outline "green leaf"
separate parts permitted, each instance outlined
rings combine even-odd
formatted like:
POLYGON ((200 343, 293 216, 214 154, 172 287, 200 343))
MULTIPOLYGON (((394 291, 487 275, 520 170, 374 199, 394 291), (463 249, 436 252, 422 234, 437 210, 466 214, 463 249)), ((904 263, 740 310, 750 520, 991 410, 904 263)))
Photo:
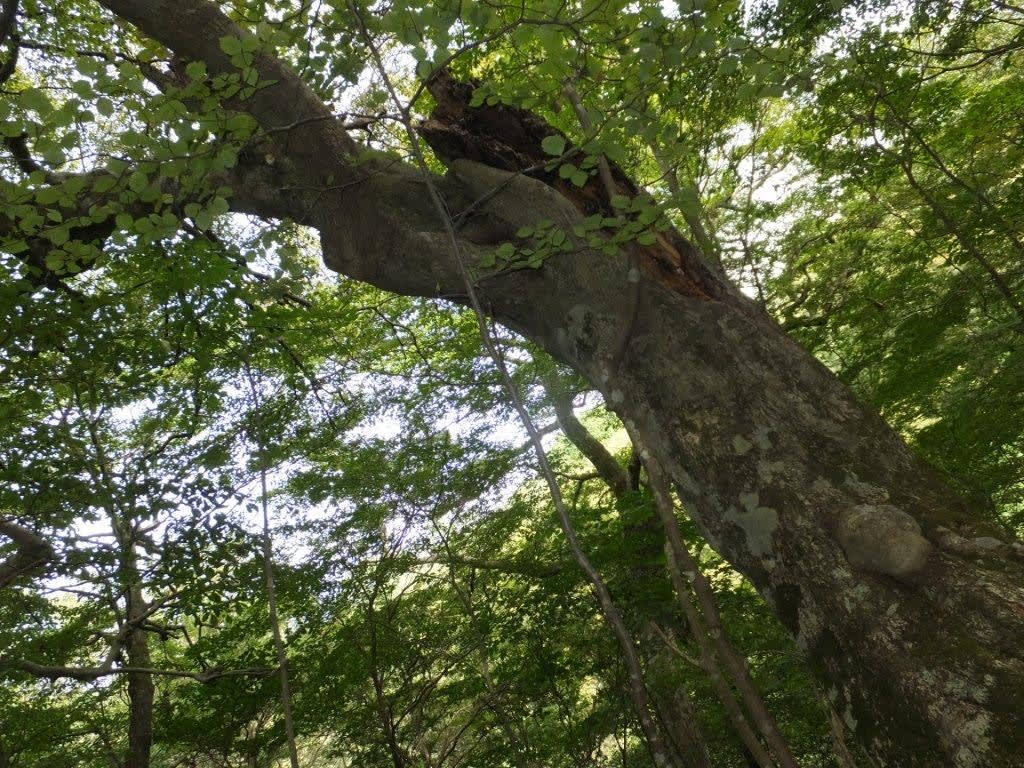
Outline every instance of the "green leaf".
POLYGON ((149 178, 147 174, 140 170, 136 170, 129 176, 128 185, 131 190, 135 192, 140 192, 148 187, 149 183, 149 178))
POLYGON ((434 68, 433 64, 427 60, 417 62, 415 70, 418 78, 425 81, 433 74, 434 68))
POLYGON ((185 71, 188 78, 193 81, 201 81, 206 79, 207 75, 206 63, 202 61, 191 61, 186 64, 185 71))
POLYGON ((64 252, 57 250, 52 250, 46 254, 44 261, 46 268, 55 272, 60 272, 64 268, 66 256, 64 252))
POLYGON ((28 88, 18 94, 17 98, 19 102, 24 109, 36 111, 41 114, 46 114, 50 112, 52 108, 49 98, 42 90, 35 88, 28 88))
POLYGON ((70 234, 69 227, 57 227, 46 233, 47 239, 55 245, 58 246, 62 245, 68 241, 70 234))
POLYGON ((228 35, 220 38, 219 43, 220 49, 229 56, 236 56, 242 52, 242 41, 236 36, 232 35, 228 35))
POLYGON ((542 140, 541 145, 542 150, 547 154, 553 156, 559 156, 563 154, 565 150, 566 144, 565 138, 559 135, 549 135, 542 140))
POLYGON ((160 223, 162 227, 170 233, 172 233, 176 231, 178 227, 178 218, 172 213, 166 212, 160 215, 160 223))
POLYGON ((657 45, 650 43, 643 43, 637 47, 637 54, 640 59, 652 62, 656 62, 660 60, 660 49, 657 45))
POLYGON ((508 242, 504 242, 497 246, 494 251, 494 254, 497 259, 505 261, 509 260, 515 255, 515 244, 508 242))

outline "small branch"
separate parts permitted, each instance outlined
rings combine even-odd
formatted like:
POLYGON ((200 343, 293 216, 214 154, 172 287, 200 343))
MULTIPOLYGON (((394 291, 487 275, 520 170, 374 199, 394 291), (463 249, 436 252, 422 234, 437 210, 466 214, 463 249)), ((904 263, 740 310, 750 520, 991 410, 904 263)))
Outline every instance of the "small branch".
POLYGON ((288 132, 297 128, 311 123, 329 120, 337 121, 352 118, 339 124, 343 130, 367 130, 376 123, 386 120, 401 121, 400 116, 392 115, 383 112, 373 115, 356 114, 343 112, 314 116, 294 121, 287 124, 267 129, 264 133, 268 135, 283 132, 288 132))
POLYGON ((434 557, 420 558, 415 561, 414 565, 460 565, 480 569, 539 578, 545 578, 555 576, 565 571, 569 563, 549 564, 523 562, 512 560, 492 560, 448 554, 444 557, 434 557))
POLYGON ((568 160, 582 153, 581 147, 571 147, 561 155, 510 173, 503 181, 473 201, 462 210, 452 216, 452 221, 456 230, 460 229, 472 214, 507 188, 520 177, 527 177, 542 171, 548 172, 564 161, 568 160))
POLYGON ((12 670, 24 672, 39 677, 53 680, 67 678, 82 681, 92 681, 105 677, 122 674, 139 674, 190 679, 203 683, 209 683, 223 677, 239 676, 268 677, 278 672, 278 667, 267 668, 261 667, 234 669, 225 669, 214 667, 198 672, 140 667, 76 667, 40 664, 26 660, 0 659, 0 670, 12 670))
POLYGON ((673 638, 666 634, 655 622, 651 625, 656 633, 666 646, 676 655, 690 665, 699 669, 704 669, 704 666, 699 659, 692 657, 680 648, 673 638))
MULTIPOLYGON (((276 281, 274 277, 252 268, 244 257, 235 251, 212 231, 202 229, 185 219, 182 223, 182 229, 198 239, 204 239, 217 246, 221 255, 240 270, 263 284, 272 284, 276 281)), ((288 290, 284 290, 280 295, 282 301, 287 301, 309 310, 313 306, 309 300, 288 290)))

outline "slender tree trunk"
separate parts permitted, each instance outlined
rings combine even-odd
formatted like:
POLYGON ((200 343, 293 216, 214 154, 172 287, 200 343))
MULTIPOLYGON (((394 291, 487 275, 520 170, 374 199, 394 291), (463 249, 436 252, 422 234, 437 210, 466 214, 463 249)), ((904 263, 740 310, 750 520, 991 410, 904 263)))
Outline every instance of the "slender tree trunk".
POLYGON ((648 465, 652 493, 665 531, 670 552, 669 566, 675 572, 671 575, 677 590, 685 587, 679 575, 680 566, 686 575, 703 615, 703 622, 707 629, 719 660, 727 671, 742 701, 777 762, 783 768, 797 768, 797 763, 787 742, 778 729, 776 722, 766 705, 751 677, 745 661, 727 637, 718 612, 711 586, 683 540, 675 515, 675 510, 660 470, 652 464, 648 465))
POLYGON ((675 752, 677 764, 686 768, 713 768, 707 749, 707 745, 693 702, 685 688, 678 684, 670 684, 679 677, 676 669, 680 663, 665 645, 652 627, 643 637, 648 684, 655 709, 665 733, 668 746, 675 752))
POLYGON ((382 681, 376 667, 371 673, 371 678, 374 689, 376 706, 381 725, 392 761, 395 768, 405 768, 406 762, 403 750, 398 743, 394 725, 394 721, 390 707, 387 703, 382 681))
POLYGON ((731 725, 741 741, 745 755, 759 768, 773 768, 773 763, 770 756, 761 744, 729 681, 725 676, 713 648, 708 631, 684 581, 672 547, 666 543, 666 558, 668 570, 681 608, 691 629, 700 653, 700 662, 706 673, 731 725))
MULTIPOLYGON (((155 686, 152 675, 143 673, 129 673, 127 684, 129 704, 128 745, 123 768, 149 768, 153 734, 153 711, 155 696, 155 686)), ((148 633, 137 625, 144 615, 146 606, 140 586, 136 583, 129 587, 127 605, 127 619, 131 627, 127 635, 125 648, 128 666, 143 668, 152 667, 148 633)))
POLYGON ((830 706, 829 711, 830 728, 833 746, 833 751, 840 768, 857 768, 857 765, 846 743, 845 736, 845 730, 839 716, 830 706))
MULTIPOLYGON (((646 610, 630 609, 624 616, 631 634, 640 639, 640 649, 644 657, 645 683, 674 764, 688 768, 711 768, 704 736, 689 696, 683 688, 670 689, 671 681, 677 677, 673 669, 675 662, 658 636, 660 623, 671 626, 677 623, 670 601, 659 606, 654 596, 663 591, 666 576, 660 562, 663 535, 656 511, 652 508, 644 518, 626 528, 625 536, 631 540, 630 593, 645 597, 646 610)), ((591 463, 616 499, 623 501, 629 493, 639 491, 639 474, 631 475, 574 415, 572 392, 565 389, 565 383, 551 377, 544 384, 554 407, 558 423, 563 433, 591 463)))
POLYGON ((279 672, 280 696, 290 768, 299 768, 298 754, 292 708, 292 702, 287 651, 282 633, 278 614, 276 586, 273 571, 273 544, 269 518, 266 468, 260 468, 261 492, 261 504, 263 528, 262 533, 263 565, 270 626, 279 672))
POLYGON ((672 610, 671 593, 666 591, 665 571, 660 561, 663 554, 663 531, 655 510, 651 509, 648 515, 626 530, 626 535, 635 539, 635 545, 630 547, 632 591, 644 601, 645 609, 628 611, 627 617, 631 622, 631 631, 641 639, 640 645, 645 658, 646 683, 656 712, 663 728, 668 746, 675 752, 677 764, 686 768, 711 768, 707 745, 689 695, 683 686, 671 684, 680 677, 674 668, 679 662, 671 654, 662 639, 660 627, 667 626, 676 631, 687 632, 679 623, 678 611, 672 610), (658 594, 664 594, 665 600, 657 601, 658 594))

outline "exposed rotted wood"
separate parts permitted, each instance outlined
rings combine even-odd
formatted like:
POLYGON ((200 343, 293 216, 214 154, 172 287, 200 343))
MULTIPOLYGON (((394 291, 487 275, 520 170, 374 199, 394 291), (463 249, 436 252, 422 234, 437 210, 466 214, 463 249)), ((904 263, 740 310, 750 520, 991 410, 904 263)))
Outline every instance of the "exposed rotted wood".
MULTIPOLYGON (((507 171, 527 174, 542 181, 571 202, 584 215, 620 216, 611 201, 611 193, 633 199, 647 194, 620 166, 608 161, 611 189, 595 173, 580 187, 560 177, 558 172, 559 162, 543 150, 541 141, 550 136, 560 136, 565 142, 564 158, 574 158, 576 148, 564 133, 533 112, 508 104, 470 106, 473 93, 480 83, 459 81, 443 68, 426 85, 437 103, 429 118, 419 125, 419 133, 441 161, 447 165, 456 160, 467 159, 507 171)), ((634 243, 629 247, 637 251, 639 264, 648 276, 677 292, 706 299, 720 298, 727 292, 725 284, 704 261, 698 249, 677 231, 671 226, 658 234, 656 242, 648 247, 634 243)))

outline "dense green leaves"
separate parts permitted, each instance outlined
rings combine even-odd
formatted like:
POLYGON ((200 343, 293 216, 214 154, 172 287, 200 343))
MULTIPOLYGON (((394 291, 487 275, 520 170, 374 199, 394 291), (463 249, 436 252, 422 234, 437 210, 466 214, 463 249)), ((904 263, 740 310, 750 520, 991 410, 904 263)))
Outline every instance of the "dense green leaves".
MULTIPOLYGON (((17 20, 21 57, 0 98, 0 131, 7 140, 0 175, 0 513, 45 535, 57 548, 48 570, 0 593, 0 766, 109 765, 125 748, 125 677, 39 679, 16 662, 84 667, 127 665, 117 636, 130 622, 131 590, 138 586, 152 610, 142 624, 154 668, 191 674, 274 667, 258 535, 260 469, 268 470, 279 593, 304 760, 310 765, 646 765, 619 654, 567 552, 492 364, 482 356, 475 318, 445 303, 393 296, 320 272, 317 242, 289 221, 262 222, 229 213, 236 202, 225 178, 242 164, 277 162, 243 105, 261 88, 253 63, 266 51, 280 56, 346 117, 363 119, 367 155, 410 152, 352 14, 357 9, 415 119, 429 114, 431 98, 418 82, 443 66, 478 80, 472 103, 532 108, 560 131, 541 140, 554 176, 578 191, 598 182, 602 156, 645 185, 651 196, 617 194, 570 232, 544 220, 520 229, 477 262, 483 279, 497 269, 540 269, 584 241, 597 251, 652 245, 671 221, 957 483, 992 510, 993 524, 1021 527, 1024 516, 1024 297, 1022 36, 1013 8, 970 2, 901 5, 786 2, 772 8, 728 2, 329 3, 237 2, 220 4, 253 34, 218 41, 236 71, 211 77, 204 61, 180 61, 84 0, 25 1, 17 20), (564 91, 571 81, 581 98, 582 122, 564 91)), ((651 677, 688 693, 716 766, 746 761, 704 672, 683 659, 695 651, 665 577, 662 539, 643 488, 616 500, 573 444, 559 437, 548 446, 582 542, 641 641, 652 620, 675 633, 682 655, 672 658, 651 677)), ((154 766, 268 765, 284 752, 276 677, 238 673, 205 684, 187 677, 158 677, 154 766)), ((719 560, 685 518, 686 535, 714 584, 726 624, 805 766, 835 765, 823 706, 791 644, 748 583, 719 560)), ((542 427, 555 426, 547 382, 563 373, 533 346, 501 331, 498 345, 529 408, 542 427)), ((585 425, 626 467, 632 458, 622 425, 587 398, 585 425)))

